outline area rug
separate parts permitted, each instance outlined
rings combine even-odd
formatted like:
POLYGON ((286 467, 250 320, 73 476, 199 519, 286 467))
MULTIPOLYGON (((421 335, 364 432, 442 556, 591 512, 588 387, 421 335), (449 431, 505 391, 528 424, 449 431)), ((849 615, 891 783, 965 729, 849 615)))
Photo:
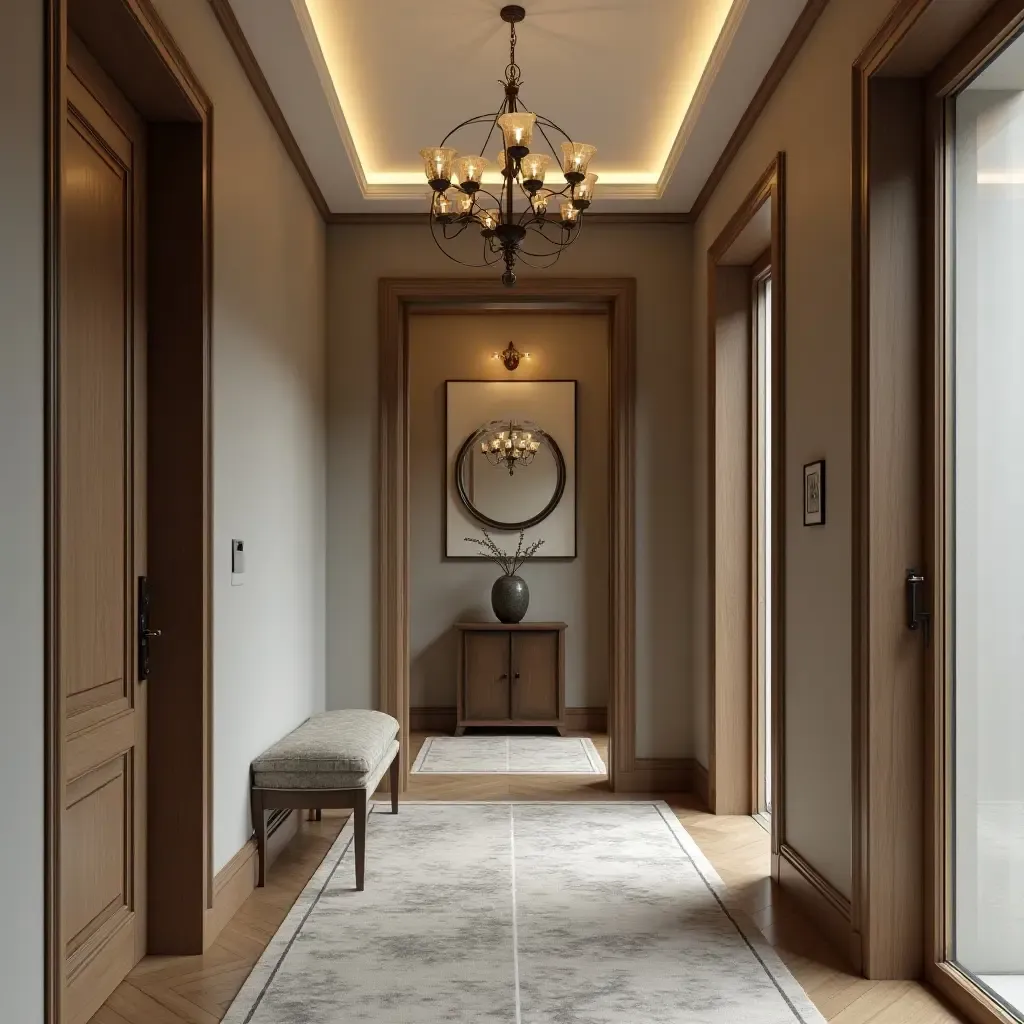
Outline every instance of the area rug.
POLYGON ((589 738, 548 736, 488 736, 430 737, 425 740, 412 768, 412 773, 443 774, 606 774, 606 768, 594 744, 589 738))
POLYGON ((365 892, 354 891, 351 827, 347 824, 229 1009, 224 1024, 706 1024, 823 1024, 824 1020, 755 926, 735 907, 717 874, 664 802, 404 803, 395 817, 382 805, 371 813, 368 831, 365 892))

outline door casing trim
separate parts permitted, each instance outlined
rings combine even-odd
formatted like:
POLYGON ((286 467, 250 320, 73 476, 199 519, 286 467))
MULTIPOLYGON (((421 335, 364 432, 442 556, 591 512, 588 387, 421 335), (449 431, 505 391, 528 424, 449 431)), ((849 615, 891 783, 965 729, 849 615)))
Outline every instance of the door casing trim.
MULTIPOLYGON (((59 364, 61 292, 62 140, 66 104, 65 75, 68 47, 69 9, 76 0, 44 0, 45 81, 44 254, 45 333, 44 420, 45 540, 44 691, 44 1018, 48 1024, 59 1024, 65 1015, 62 1005, 61 872, 62 734, 57 615, 59 588, 57 548, 59 513, 59 364)), ((210 370, 212 267, 212 213, 211 200, 212 104, 149 0, 102 0, 100 12, 132 30, 132 57, 138 69, 157 69, 148 84, 163 75, 174 106, 188 106, 202 135, 201 238, 197 257, 202 277, 194 291, 197 300, 192 323, 201 364, 193 381, 198 401, 191 424, 201 453, 201 490, 197 492, 189 523, 197 528, 190 547, 202 575, 194 581, 203 594, 196 632, 201 694, 201 720, 184 723, 203 767, 195 789, 184 795, 201 806, 202 835, 197 838, 203 861, 199 868, 203 882, 199 906, 192 909, 201 922, 213 898, 209 824, 212 806, 211 750, 212 672, 212 586, 210 550, 212 545, 212 398, 210 370)), ((123 81, 116 83, 132 98, 123 81)), ((138 103, 143 119, 148 112, 138 103)))
POLYGON ((610 367, 609 540, 610 601, 609 779, 613 789, 646 788, 652 784, 651 772, 638 763, 635 752, 635 443, 636 281, 631 278, 545 278, 522 281, 512 294, 493 278, 384 278, 379 282, 379 564, 378 568, 380 708, 399 720, 402 745, 401 786, 407 789, 410 711, 408 640, 409 627, 408 364, 407 322, 410 311, 428 304, 482 311, 523 302, 540 312, 581 304, 602 305, 608 310, 610 367))

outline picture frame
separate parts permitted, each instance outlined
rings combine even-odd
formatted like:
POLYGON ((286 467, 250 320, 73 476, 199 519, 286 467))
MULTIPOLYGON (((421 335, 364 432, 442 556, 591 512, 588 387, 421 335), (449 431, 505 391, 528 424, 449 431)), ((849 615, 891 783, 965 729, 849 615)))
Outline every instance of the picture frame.
POLYGON ((803 465, 803 526, 813 526, 826 525, 826 461, 822 459, 803 465))

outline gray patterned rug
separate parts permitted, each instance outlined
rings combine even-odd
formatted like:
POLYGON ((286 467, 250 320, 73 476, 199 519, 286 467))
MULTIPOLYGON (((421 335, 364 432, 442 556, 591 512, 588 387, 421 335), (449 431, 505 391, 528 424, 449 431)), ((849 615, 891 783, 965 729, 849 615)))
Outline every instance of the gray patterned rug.
POLYGON ((723 883, 664 802, 404 804, 397 816, 375 809, 369 820, 365 892, 354 892, 350 825, 345 827, 233 1003, 223 1024, 732 1024, 824 1024, 824 1020, 754 925, 732 906, 723 883))
POLYGON ((413 773, 436 774, 585 774, 606 775, 606 768, 592 740, 585 737, 472 735, 457 737, 446 736, 426 738, 411 770, 413 773))

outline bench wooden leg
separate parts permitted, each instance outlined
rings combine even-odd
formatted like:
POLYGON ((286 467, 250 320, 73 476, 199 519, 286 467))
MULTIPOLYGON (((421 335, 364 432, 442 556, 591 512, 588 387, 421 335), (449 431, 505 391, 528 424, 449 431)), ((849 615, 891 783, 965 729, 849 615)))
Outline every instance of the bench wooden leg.
POLYGON ((355 862, 356 887, 357 891, 364 891, 365 855, 365 846, 367 819, 367 795, 365 790, 357 793, 353 812, 354 820, 355 862))
POLYGON ((389 787, 390 791, 392 814, 398 814, 399 794, 400 766, 400 752, 395 755, 391 763, 389 770, 389 787))
POLYGON ((257 887, 265 887, 267 830, 266 813, 263 805, 262 794, 259 790, 251 789, 251 807, 253 823, 257 845, 258 865, 258 872, 257 887))

